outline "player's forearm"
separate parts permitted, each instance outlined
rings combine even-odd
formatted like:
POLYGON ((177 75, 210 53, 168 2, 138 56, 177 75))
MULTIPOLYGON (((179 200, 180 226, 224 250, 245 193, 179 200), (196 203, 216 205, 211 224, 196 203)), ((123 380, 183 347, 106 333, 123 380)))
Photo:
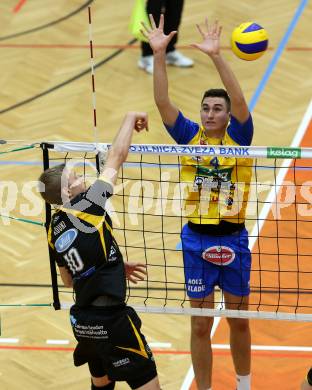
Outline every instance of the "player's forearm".
POLYGON ((154 71, 153 75, 154 91, 154 99, 157 106, 161 107, 169 103, 168 83, 168 79, 166 67, 166 51, 162 51, 154 54, 154 71))
POLYGON ((73 287, 73 280, 69 272, 66 268, 62 266, 62 268, 60 265, 59 269, 61 278, 63 282, 65 287, 73 287))
POLYGON ((105 164, 104 168, 99 178, 110 182, 113 186, 116 182, 119 168, 126 159, 128 154, 129 148, 131 142, 133 131, 135 124, 135 115, 129 112, 125 117, 121 126, 109 150, 105 164))
POLYGON ((131 112, 127 113, 117 134, 109 150, 105 164, 101 175, 105 181, 110 181, 114 185, 116 181, 119 168, 126 159, 127 158, 132 138, 133 130, 140 131, 148 129, 147 114, 143 112, 131 112))
POLYGON ((210 56, 219 74, 223 84, 229 95, 231 99, 232 104, 236 102, 239 103, 244 102, 245 100, 242 90, 238 81, 235 75, 229 65, 224 59, 221 54, 210 56))
POLYGON ((135 124, 135 114, 130 112, 126 115, 118 132, 115 138, 109 151, 108 156, 114 157, 119 159, 121 163, 125 161, 127 157, 130 144, 132 139, 133 131, 135 124))

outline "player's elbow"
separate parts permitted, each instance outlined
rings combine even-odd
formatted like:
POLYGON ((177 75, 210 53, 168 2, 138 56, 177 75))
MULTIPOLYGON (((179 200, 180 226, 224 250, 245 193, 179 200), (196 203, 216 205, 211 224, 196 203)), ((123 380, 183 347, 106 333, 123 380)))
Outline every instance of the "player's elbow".
POLYGON ((73 287, 73 280, 71 276, 69 275, 63 275, 61 274, 62 279, 63 283, 66 288, 70 288, 73 287))
POLYGON ((170 100, 167 98, 155 97, 155 102, 157 107, 160 112, 163 110, 169 109, 167 108, 170 107, 170 100))
POLYGON ((72 280, 70 281, 63 281, 64 285, 66 288, 70 288, 73 287, 73 281, 72 280))
POLYGON ((73 287, 73 280, 71 275, 68 270, 64 267, 59 267, 60 273, 61 278, 65 287, 73 287))

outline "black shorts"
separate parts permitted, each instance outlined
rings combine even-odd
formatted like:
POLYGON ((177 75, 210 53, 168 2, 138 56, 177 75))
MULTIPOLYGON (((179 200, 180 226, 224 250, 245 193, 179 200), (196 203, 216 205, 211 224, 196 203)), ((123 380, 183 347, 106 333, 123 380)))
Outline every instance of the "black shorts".
POLYGON ((100 377, 107 375, 113 381, 125 381, 133 389, 142 386, 154 378, 157 374, 154 358, 144 336, 140 331, 141 325, 141 321, 134 309, 127 306, 116 308, 112 308, 90 307, 81 309, 73 306, 70 311, 70 317, 73 331, 78 343, 74 352, 74 365, 78 366, 88 363, 91 375, 95 377, 100 377))

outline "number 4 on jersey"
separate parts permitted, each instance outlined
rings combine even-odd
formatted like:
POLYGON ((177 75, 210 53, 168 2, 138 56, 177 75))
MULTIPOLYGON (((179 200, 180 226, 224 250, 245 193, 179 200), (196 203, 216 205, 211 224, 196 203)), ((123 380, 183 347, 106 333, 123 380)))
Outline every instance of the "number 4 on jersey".
POLYGON ((210 160, 210 165, 212 165, 216 170, 219 166, 220 165, 217 157, 214 157, 214 158, 210 160))

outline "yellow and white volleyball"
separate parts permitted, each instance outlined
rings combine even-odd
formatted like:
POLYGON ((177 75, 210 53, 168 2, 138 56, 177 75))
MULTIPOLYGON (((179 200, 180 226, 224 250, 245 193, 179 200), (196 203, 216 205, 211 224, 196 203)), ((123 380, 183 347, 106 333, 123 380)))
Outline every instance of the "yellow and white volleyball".
POLYGON ((255 60, 262 56, 268 47, 268 33, 263 27, 256 23, 252 22, 247 22, 241 24, 233 30, 231 40, 232 51, 233 51, 235 55, 241 59, 249 61, 255 60))

